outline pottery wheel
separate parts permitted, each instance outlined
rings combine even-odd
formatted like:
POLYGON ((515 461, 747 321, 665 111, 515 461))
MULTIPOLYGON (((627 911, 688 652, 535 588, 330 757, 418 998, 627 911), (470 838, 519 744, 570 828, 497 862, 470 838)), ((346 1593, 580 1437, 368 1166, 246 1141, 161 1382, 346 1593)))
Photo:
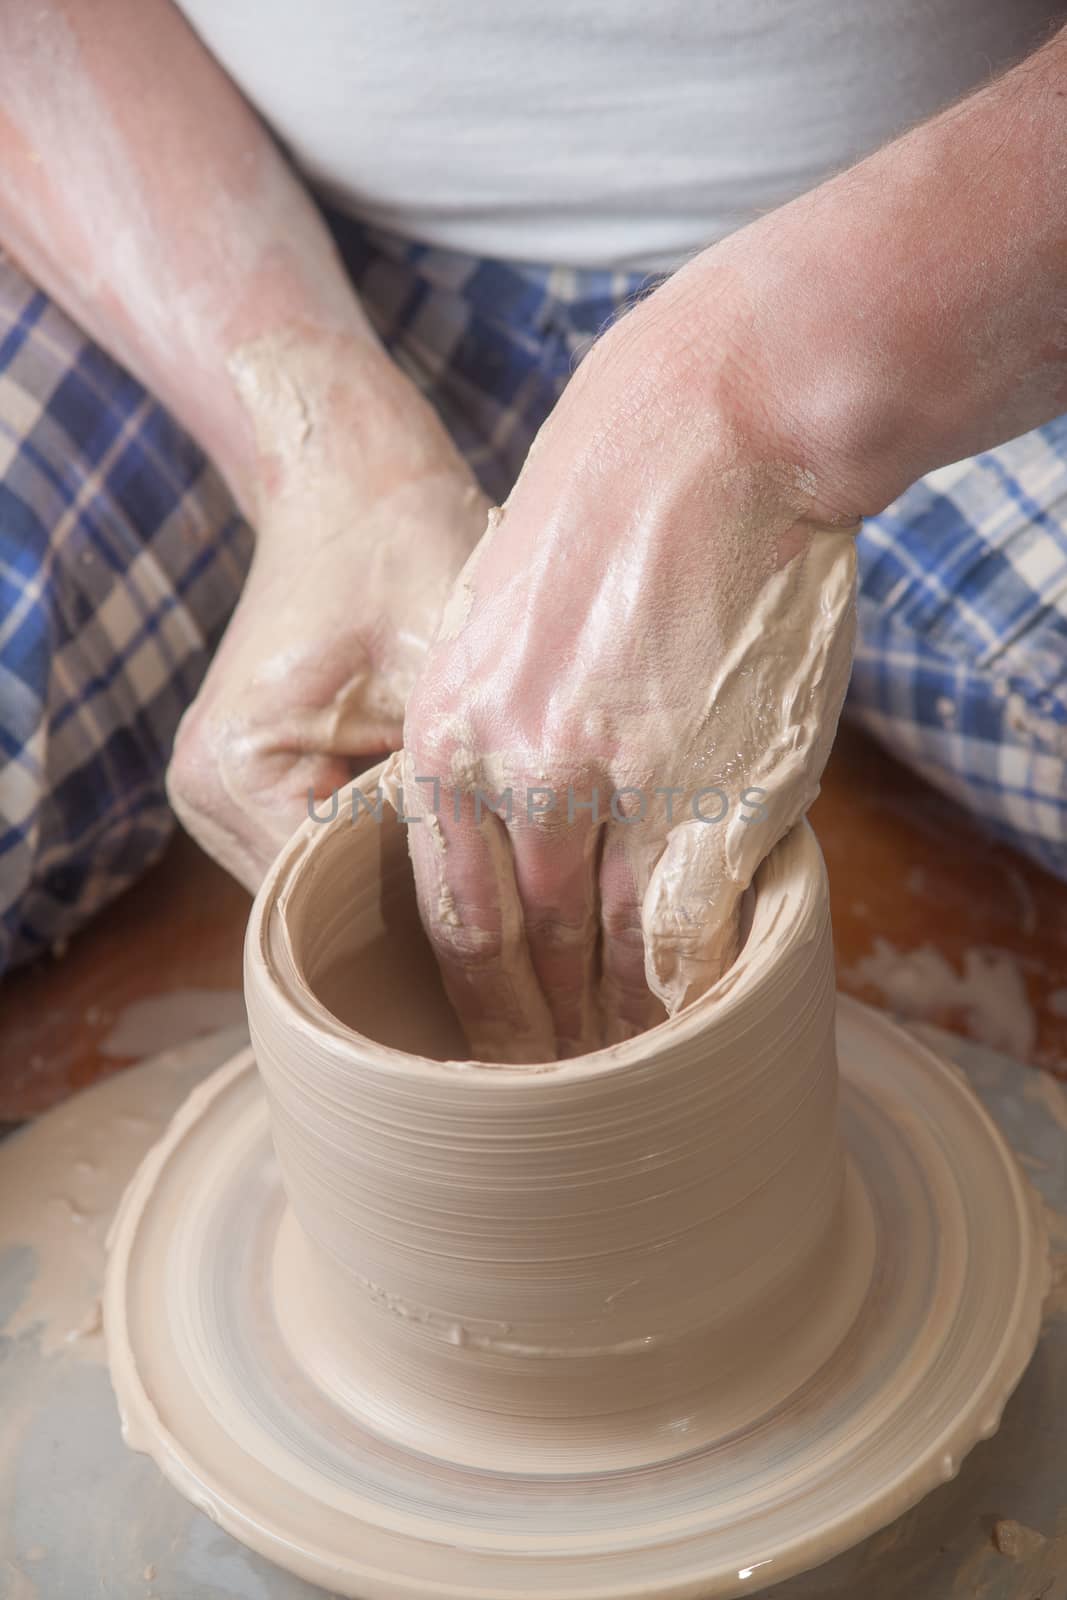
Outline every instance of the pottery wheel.
MULTIPOLYGON (((97 1317, 105 1231, 127 1179, 189 1091, 245 1042, 236 1029, 112 1076, 0 1143, 0 1596, 5 1600, 85 1600, 88 1593, 112 1600, 312 1600, 324 1594, 240 1544, 169 1485, 149 1458, 126 1449, 122 1441, 97 1317)), ((994 1438, 969 1453, 957 1478, 932 1492, 896 1522, 824 1565, 775 1588, 775 1600, 941 1600, 978 1594, 985 1600, 1067 1600, 1067 1243, 1067 1092, 1046 1075, 935 1029, 937 1051, 964 1064, 971 1084, 1002 1128, 1044 1200, 1053 1243, 1054 1285, 1037 1350, 994 1438)), ((761 1588, 759 1568, 748 1582, 750 1592, 761 1588)))
POLYGON ((611 1472, 520 1474, 462 1468, 389 1442, 318 1389, 282 1337, 273 1299, 278 1240, 291 1227, 272 1150, 265 1101, 250 1052, 243 1052, 196 1091, 129 1188, 114 1230, 105 1312, 121 1406, 134 1443, 148 1436, 170 1481, 224 1527, 283 1567, 349 1597, 485 1600, 735 1595, 776 1582, 856 1543, 955 1474, 971 1445, 993 1433, 1032 1347, 1047 1277, 1034 1200, 998 1132, 959 1072, 877 1014, 848 1000, 839 1002, 843 1129, 852 1167, 854 1229, 874 1229, 875 1265, 860 1312, 832 1358, 789 1400, 729 1435, 688 1453, 680 1417, 678 1454, 655 1467, 611 1472), (266 1480, 273 1504, 268 1526, 258 1495, 266 1480))

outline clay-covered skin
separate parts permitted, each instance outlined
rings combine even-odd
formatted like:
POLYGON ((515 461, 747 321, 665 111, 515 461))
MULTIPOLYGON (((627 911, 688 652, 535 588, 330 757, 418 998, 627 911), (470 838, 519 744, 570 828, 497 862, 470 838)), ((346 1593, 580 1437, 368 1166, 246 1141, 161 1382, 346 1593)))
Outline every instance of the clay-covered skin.
POLYGON ((167 791, 186 828, 254 892, 267 866, 308 812, 309 798, 321 801, 350 780, 357 761, 399 746, 405 704, 457 575, 485 525, 487 502, 432 410, 383 352, 340 336, 325 342, 285 333, 242 345, 230 359, 230 372, 255 429, 259 454, 255 557, 241 599, 197 698, 180 724, 167 791), (362 385, 373 381, 377 398, 373 419, 363 411, 362 385))
MULTIPOLYGON (((731 958, 738 889, 815 790, 843 691, 848 644, 849 530, 928 470, 1033 427, 1067 407, 1063 328, 1067 296, 1067 34, 993 85, 694 260, 599 343, 550 421, 501 521, 457 591, 407 725, 409 776, 441 781, 441 815, 411 829, 424 916, 456 1004, 478 1053, 532 1060, 634 1032, 702 990, 731 958), (507 786, 550 788, 581 803, 638 788, 653 814, 649 824, 575 822, 453 823, 449 800, 507 786), (722 787, 729 816, 672 821, 666 800, 722 787)), ((441 428, 374 339, 309 196, 241 97, 169 0, 6 0, 0 67, 0 243, 196 435, 257 524, 259 545, 249 586, 203 693, 183 727, 169 790, 185 821, 215 855, 252 886, 307 802, 349 774, 353 760, 390 743, 442 598, 483 525, 484 502, 441 428)))
POLYGON ((735 956, 739 902, 759 863, 814 799, 846 689, 852 642, 854 543, 848 528, 827 528, 811 515, 812 486, 804 471, 749 444, 724 407, 694 414, 677 358, 656 355, 672 342, 652 320, 637 312, 593 350, 541 433, 517 485, 463 575, 408 711, 402 788, 410 833, 423 917, 475 1055, 518 1062, 572 1055, 630 1036, 702 994, 735 956), (476 792, 495 797, 512 790, 511 817, 474 806, 476 792))
POLYGON ((407 810, 424 812, 439 778, 439 816, 411 829, 422 915, 474 1050, 521 1061, 577 1052, 641 1028, 701 993, 732 957, 737 899, 760 859, 815 795, 849 670, 851 532, 926 472, 1041 424, 1067 406, 1063 327, 1067 308, 1067 32, 1000 80, 857 166, 701 254, 617 324, 586 360, 543 431, 502 514, 462 580, 405 720, 407 810), (522 801, 510 823, 474 810, 471 794, 509 788, 601 797, 636 788, 652 808, 648 822, 531 816, 522 801), (688 796, 708 784, 725 791, 730 811, 714 826, 686 814, 688 796), (757 825, 742 802, 750 789, 766 789, 757 825), (662 791, 678 789, 683 822, 667 817, 662 791))
POLYGON ((486 501, 435 414, 379 345, 347 278, 320 214, 270 136, 170 0, 7 0, 0 53, 0 242, 94 339, 130 369, 203 446, 254 527, 257 549, 250 579, 206 682, 182 727, 167 787, 183 822, 215 856, 253 890, 279 847, 306 814, 308 788, 320 797, 352 776, 353 761, 398 745, 404 701, 452 583, 485 525, 486 501))

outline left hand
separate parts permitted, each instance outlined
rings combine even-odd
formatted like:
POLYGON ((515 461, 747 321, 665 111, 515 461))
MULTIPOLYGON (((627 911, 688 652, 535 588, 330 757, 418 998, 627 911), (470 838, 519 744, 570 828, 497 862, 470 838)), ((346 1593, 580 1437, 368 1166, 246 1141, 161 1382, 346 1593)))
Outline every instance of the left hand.
POLYGON ((260 457, 253 497, 257 547, 244 591, 198 695, 181 722, 168 775, 168 793, 183 824, 205 849, 254 892, 267 867, 309 811, 309 797, 329 813, 330 797, 370 758, 399 746, 405 701, 423 662, 450 588, 485 525, 487 501, 429 405, 380 348, 365 339, 342 349, 284 345, 282 369, 271 351, 250 354, 261 370, 238 375, 260 404, 260 457))

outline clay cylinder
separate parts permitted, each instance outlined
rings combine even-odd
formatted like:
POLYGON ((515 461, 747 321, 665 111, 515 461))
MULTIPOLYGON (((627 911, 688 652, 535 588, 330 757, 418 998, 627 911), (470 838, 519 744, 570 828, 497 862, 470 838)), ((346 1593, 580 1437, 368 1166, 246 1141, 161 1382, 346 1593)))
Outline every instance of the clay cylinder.
MULTIPOLYGON (((747 935, 736 965, 703 1000, 639 1038, 574 1060, 518 1067, 469 1062, 418 921, 403 828, 386 803, 378 812, 345 793, 331 823, 307 822, 273 868, 254 905, 246 948, 246 994, 253 1045, 269 1098, 274 1142, 290 1210, 280 1230, 274 1269, 274 1311, 301 1370, 381 1434, 453 1461, 544 1471, 658 1460, 692 1448, 772 1406, 812 1373, 842 1336, 862 1292, 864 1251, 843 1250, 845 1165, 837 1126, 833 967, 825 870, 811 829, 799 825, 772 853, 754 882, 747 935)), ((375 773, 353 787, 372 796, 375 773)))

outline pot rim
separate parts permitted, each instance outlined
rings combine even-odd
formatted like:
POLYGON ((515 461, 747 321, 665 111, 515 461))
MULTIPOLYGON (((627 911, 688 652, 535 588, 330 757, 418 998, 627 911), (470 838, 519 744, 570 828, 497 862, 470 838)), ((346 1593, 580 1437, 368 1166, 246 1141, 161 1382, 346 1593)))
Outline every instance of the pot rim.
POLYGON ((285 901, 296 875, 336 839, 337 834, 373 825, 369 811, 354 820, 343 804, 354 789, 373 794, 384 763, 358 776, 341 791, 336 815, 325 823, 309 816, 277 856, 257 892, 249 915, 244 946, 244 992, 263 1001, 286 1025, 335 1053, 337 1045, 358 1047, 360 1069, 439 1082, 448 1075, 477 1076, 480 1090, 493 1083, 503 1092, 540 1076, 557 1083, 576 1082, 653 1065, 658 1047, 672 1054, 709 1032, 709 1023, 721 1029, 768 984, 773 985, 783 963, 755 959, 771 937, 777 934, 780 955, 815 938, 829 915, 828 880, 822 853, 810 824, 803 817, 772 847, 753 878, 754 906, 748 934, 734 963, 706 993, 679 1012, 633 1038, 574 1057, 524 1064, 423 1056, 389 1045, 343 1022, 324 1004, 310 983, 284 917, 285 901), (800 890, 790 908, 792 888, 800 890))

